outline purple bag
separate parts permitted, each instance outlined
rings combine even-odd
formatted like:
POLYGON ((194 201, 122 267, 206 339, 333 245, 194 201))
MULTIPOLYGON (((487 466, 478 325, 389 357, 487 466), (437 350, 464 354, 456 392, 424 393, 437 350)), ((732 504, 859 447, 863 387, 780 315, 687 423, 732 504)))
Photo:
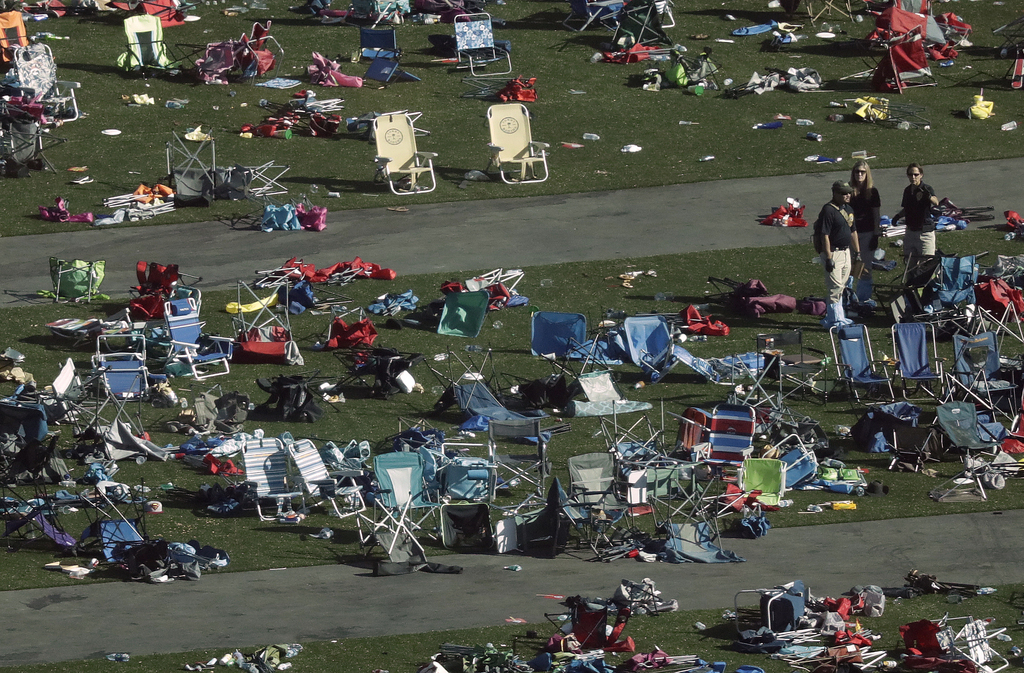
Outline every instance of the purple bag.
POLYGON ((323 231, 326 227, 326 217, 328 210, 325 206, 311 206, 307 207, 301 203, 296 206, 296 212, 300 225, 303 230, 316 231, 323 231))

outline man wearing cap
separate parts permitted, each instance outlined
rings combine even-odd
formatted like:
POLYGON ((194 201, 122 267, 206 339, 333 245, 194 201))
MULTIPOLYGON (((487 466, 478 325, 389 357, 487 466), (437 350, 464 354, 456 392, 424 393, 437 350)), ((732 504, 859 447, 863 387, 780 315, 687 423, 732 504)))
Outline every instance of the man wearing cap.
POLYGON ((832 186, 832 200, 824 205, 814 225, 815 233, 820 245, 820 258, 824 268, 827 294, 827 313, 821 324, 825 327, 853 324, 845 316, 842 301, 843 290, 846 286, 854 263, 859 261, 859 245, 857 236, 853 232, 854 215, 850 204, 853 188, 846 181, 836 181, 832 186))

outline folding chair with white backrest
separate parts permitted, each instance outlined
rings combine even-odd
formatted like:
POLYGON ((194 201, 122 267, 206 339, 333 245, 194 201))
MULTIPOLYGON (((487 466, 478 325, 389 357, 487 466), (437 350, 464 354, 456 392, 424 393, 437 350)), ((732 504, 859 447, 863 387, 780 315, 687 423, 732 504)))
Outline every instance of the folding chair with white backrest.
POLYGON ((547 153, 548 144, 532 140, 529 110, 521 103, 505 103, 491 106, 487 112, 490 134, 491 164, 495 165, 503 181, 508 184, 520 184, 542 182, 548 178, 547 153), (518 174, 518 178, 512 178, 513 173, 518 174), (537 171, 542 168, 542 175, 537 171))
POLYGON ((414 533, 422 528, 424 521, 434 513, 439 505, 429 500, 424 479, 424 462, 419 453, 394 452, 376 456, 373 463, 378 485, 378 489, 374 502, 375 522, 373 535, 387 545, 387 554, 391 554, 396 543, 404 538, 416 539, 414 533))
POLYGON ((340 518, 358 515, 366 509, 361 493, 360 487, 350 480, 362 474, 362 470, 352 470, 338 475, 338 479, 331 476, 318 450, 310 439, 299 439, 285 442, 292 461, 299 473, 299 478, 306 493, 314 502, 304 502, 305 507, 328 504, 335 515, 340 518), (340 483, 345 480, 349 480, 348 486, 340 483))
POLYGON ((302 492, 291 483, 288 472, 288 454, 282 441, 278 438, 246 436, 243 444, 242 455, 247 482, 254 485, 256 493, 256 506, 258 515, 262 521, 272 521, 292 508, 292 502, 297 498, 302 498, 302 492), (275 500, 277 513, 271 517, 264 514, 261 504, 265 500, 275 500))
POLYGON ((375 161, 377 165, 377 177, 387 181, 392 192, 397 195, 407 195, 432 192, 436 187, 436 182, 432 160, 438 154, 430 152, 421 152, 417 150, 415 131, 412 120, 407 113, 390 113, 373 119, 373 131, 375 135, 377 154, 375 161), (429 176, 430 187, 425 187, 420 184, 420 179, 429 176))

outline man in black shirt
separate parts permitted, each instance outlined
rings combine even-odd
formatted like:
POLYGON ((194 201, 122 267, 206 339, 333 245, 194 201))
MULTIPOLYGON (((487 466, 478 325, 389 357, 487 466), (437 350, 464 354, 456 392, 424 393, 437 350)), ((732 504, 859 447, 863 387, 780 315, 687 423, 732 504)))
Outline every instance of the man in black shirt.
POLYGON ((910 183, 904 191, 900 209, 893 218, 894 223, 905 216, 906 231, 904 238, 904 256, 908 259, 912 256, 930 256, 935 254, 935 225, 930 213, 931 207, 939 203, 932 186, 923 183, 923 169, 918 163, 911 163, 907 168, 907 175, 910 183))
POLYGON ((859 241, 852 231, 853 221, 853 213, 850 202, 853 189, 847 182, 837 181, 832 185, 832 200, 823 206, 814 226, 820 241, 820 258, 825 270, 825 279, 828 301, 826 317, 822 321, 822 326, 847 325, 853 322, 846 318, 842 303, 842 295, 850 276, 853 263, 859 260, 859 241))

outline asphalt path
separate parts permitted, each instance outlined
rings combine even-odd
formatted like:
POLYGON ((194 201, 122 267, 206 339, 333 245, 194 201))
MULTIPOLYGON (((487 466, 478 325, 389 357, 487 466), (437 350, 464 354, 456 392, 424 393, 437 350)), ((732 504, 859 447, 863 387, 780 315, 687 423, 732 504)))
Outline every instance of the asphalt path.
MULTIPOLYGON (((701 251, 805 243, 810 247, 808 230, 759 226, 756 221, 791 196, 804 202, 811 221, 829 197, 832 181, 849 178, 848 168, 833 172, 732 180, 631 190, 420 205, 412 198, 404 203, 410 210, 402 214, 381 208, 330 213, 325 232, 270 232, 235 229, 226 221, 111 229, 90 229, 69 233, 0 239, 0 307, 44 301, 35 292, 50 289, 48 258, 107 260, 103 291, 116 297, 137 283, 134 268, 138 260, 178 263, 183 271, 202 276, 204 290, 233 287, 237 279, 252 279, 256 270, 276 268, 293 255, 322 267, 358 257, 405 274, 480 270, 701 251)), ((993 206, 998 217, 1006 209, 1021 209, 1018 192, 1024 159, 927 166, 924 180, 960 206, 993 206)), ((903 169, 875 170, 875 182, 881 193, 884 213, 895 213, 906 181, 903 169)), ((528 184, 509 190, 528 195, 528 184)))
MULTIPOLYGON (((499 624, 511 616, 538 622, 557 605, 537 594, 610 595, 621 578, 654 578, 666 598, 676 598, 683 609, 731 606, 736 591, 803 579, 816 595, 836 595, 857 584, 900 585, 904 574, 914 567, 947 580, 985 585, 1024 582, 1017 531, 1024 525, 1024 511, 776 529, 760 541, 726 539, 722 545, 748 559, 745 563, 706 565, 638 564, 630 559, 599 565, 568 557, 550 560, 491 555, 461 555, 442 559, 465 567, 463 574, 373 578, 367 569, 345 565, 240 573, 208 573, 198 584, 180 581, 162 585, 82 582, 73 586, 0 593, 5 636, 0 642, 0 666, 96 658, 110 652, 171 653, 200 648, 250 648, 270 643, 337 639, 499 624), (522 573, 503 570, 510 563, 522 564, 522 573)), ((227 288, 294 255, 321 266, 359 256, 403 274, 473 270, 711 250, 809 243, 808 230, 760 227, 755 220, 791 196, 806 202, 811 219, 830 194, 831 182, 848 177, 848 171, 725 181, 634 190, 426 205, 409 200, 407 214, 375 209, 332 213, 324 233, 237 231, 220 222, 93 230, 54 235, 4 238, 0 243, 0 307, 37 303, 36 290, 49 289, 48 257, 107 260, 107 293, 135 284, 134 263, 140 259, 179 263, 185 271, 203 276, 205 289, 227 288)), ((1018 187, 1024 159, 926 167, 926 182, 961 206, 993 206, 998 219, 1003 210, 1020 208, 1018 187)), ((906 179, 902 168, 874 172, 886 213, 895 212, 906 179)), ((331 544, 312 540, 300 544, 331 544)))

